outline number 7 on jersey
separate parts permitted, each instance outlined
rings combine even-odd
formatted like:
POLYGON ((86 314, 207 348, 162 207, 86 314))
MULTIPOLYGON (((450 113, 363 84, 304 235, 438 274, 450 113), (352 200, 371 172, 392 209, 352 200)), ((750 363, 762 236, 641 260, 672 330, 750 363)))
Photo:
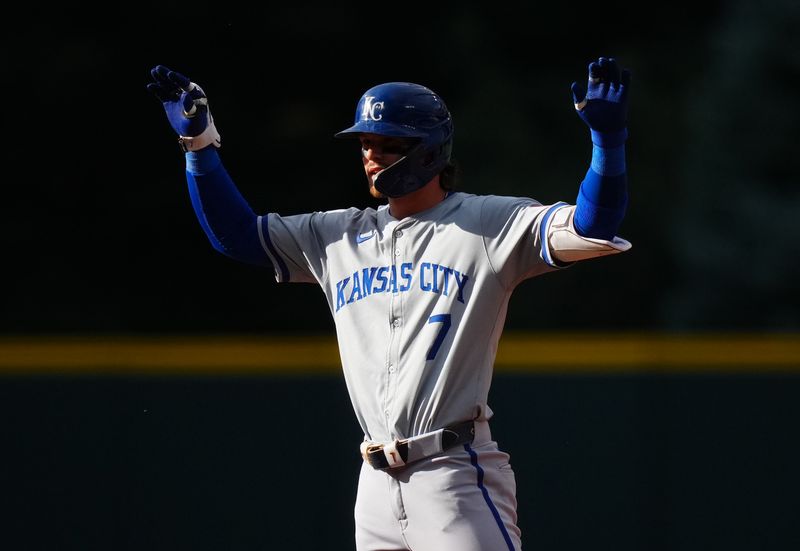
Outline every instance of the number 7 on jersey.
POLYGON ((427 354, 426 361, 433 360, 442 344, 451 326, 451 314, 438 314, 430 317, 427 324, 436 323, 443 323, 432 345, 427 354))

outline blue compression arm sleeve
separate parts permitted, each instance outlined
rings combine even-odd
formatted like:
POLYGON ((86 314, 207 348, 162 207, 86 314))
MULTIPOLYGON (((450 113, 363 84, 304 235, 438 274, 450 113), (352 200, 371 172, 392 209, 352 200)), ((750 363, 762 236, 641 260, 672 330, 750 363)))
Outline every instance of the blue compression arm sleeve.
POLYGON ((616 133, 591 132, 593 145, 591 165, 582 183, 577 197, 574 224, 578 233, 586 237, 612 240, 622 222, 627 204, 627 181, 624 144, 627 137, 627 129, 616 133))
POLYGON ((265 266, 271 265, 259 239, 258 218, 238 190, 222 164, 215 147, 209 147, 202 150, 186 153, 186 174, 191 202, 201 226, 215 249, 231 258, 248 263, 265 266))

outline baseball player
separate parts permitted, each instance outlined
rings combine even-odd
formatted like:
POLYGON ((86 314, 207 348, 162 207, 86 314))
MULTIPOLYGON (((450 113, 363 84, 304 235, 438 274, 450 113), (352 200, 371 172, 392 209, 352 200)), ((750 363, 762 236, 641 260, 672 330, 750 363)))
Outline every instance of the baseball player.
POLYGON ((228 176, 217 151, 221 143, 205 92, 181 73, 156 65, 148 88, 159 98, 185 152, 190 198, 201 226, 217 251, 244 262, 273 267, 277 281, 317 283, 323 290, 335 323, 343 371, 355 414, 365 437, 359 447, 363 458, 355 507, 355 538, 358 551, 397 550, 520 550, 522 537, 517 526, 515 476, 507 456, 492 439, 489 423, 493 413, 487 402, 494 362, 510 296, 520 282, 582 260, 625 251, 632 245, 616 235, 627 204, 625 153, 627 100, 630 77, 611 57, 590 63, 587 87, 573 82, 572 93, 577 114, 589 127, 594 146, 590 166, 573 205, 565 202, 543 205, 530 198, 471 194, 454 191, 451 157, 454 124, 442 98, 425 86, 404 82, 382 83, 367 90, 357 103, 354 124, 335 135, 358 140, 370 194, 387 201, 376 209, 347 209, 286 216, 275 213, 256 215, 228 176))

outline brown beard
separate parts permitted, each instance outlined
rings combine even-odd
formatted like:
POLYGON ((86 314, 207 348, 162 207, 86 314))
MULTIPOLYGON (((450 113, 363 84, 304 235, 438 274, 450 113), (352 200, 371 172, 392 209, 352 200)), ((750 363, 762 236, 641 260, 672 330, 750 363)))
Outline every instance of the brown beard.
POLYGON ((385 198, 385 195, 383 194, 375 188, 374 184, 371 178, 369 178, 369 191, 372 197, 373 197, 377 199, 381 199, 385 198))

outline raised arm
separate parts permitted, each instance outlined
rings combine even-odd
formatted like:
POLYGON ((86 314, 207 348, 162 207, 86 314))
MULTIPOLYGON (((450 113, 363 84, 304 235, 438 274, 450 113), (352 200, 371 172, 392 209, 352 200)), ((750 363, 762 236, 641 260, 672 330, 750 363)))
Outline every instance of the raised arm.
POLYGON ((191 202, 199 222, 215 250, 237 260, 258 265, 270 266, 270 262, 265 252, 259 232, 260 217, 256 215, 241 194, 223 166, 217 150, 221 145, 221 138, 210 111, 207 97, 202 88, 180 73, 159 65, 150 70, 153 81, 146 86, 162 103, 171 127, 179 137, 178 142, 186 157, 186 175, 191 202))
POLYGON ((632 247, 630 243, 616 235, 625 213, 627 202, 627 181, 624 144, 627 138, 627 108, 630 72, 626 70, 620 71, 615 59, 602 57, 589 65, 588 85, 584 87, 576 82, 572 84, 573 101, 577 114, 589 126, 593 147, 591 164, 580 187, 575 206, 560 203, 548 211, 542 224, 543 235, 547 235, 547 246, 543 251, 545 261, 552 266, 560 266, 573 262, 626 251, 632 247))
POLYGON ((614 238, 624 216, 627 203, 627 180, 625 154, 625 142, 627 138, 627 112, 630 72, 619 68, 615 58, 600 57, 598 61, 590 63, 588 69, 588 82, 586 88, 575 81, 571 86, 575 108, 578 115, 589 127, 593 146, 591 164, 582 183, 577 197, 574 224, 576 230, 581 236, 609 240, 614 238))

